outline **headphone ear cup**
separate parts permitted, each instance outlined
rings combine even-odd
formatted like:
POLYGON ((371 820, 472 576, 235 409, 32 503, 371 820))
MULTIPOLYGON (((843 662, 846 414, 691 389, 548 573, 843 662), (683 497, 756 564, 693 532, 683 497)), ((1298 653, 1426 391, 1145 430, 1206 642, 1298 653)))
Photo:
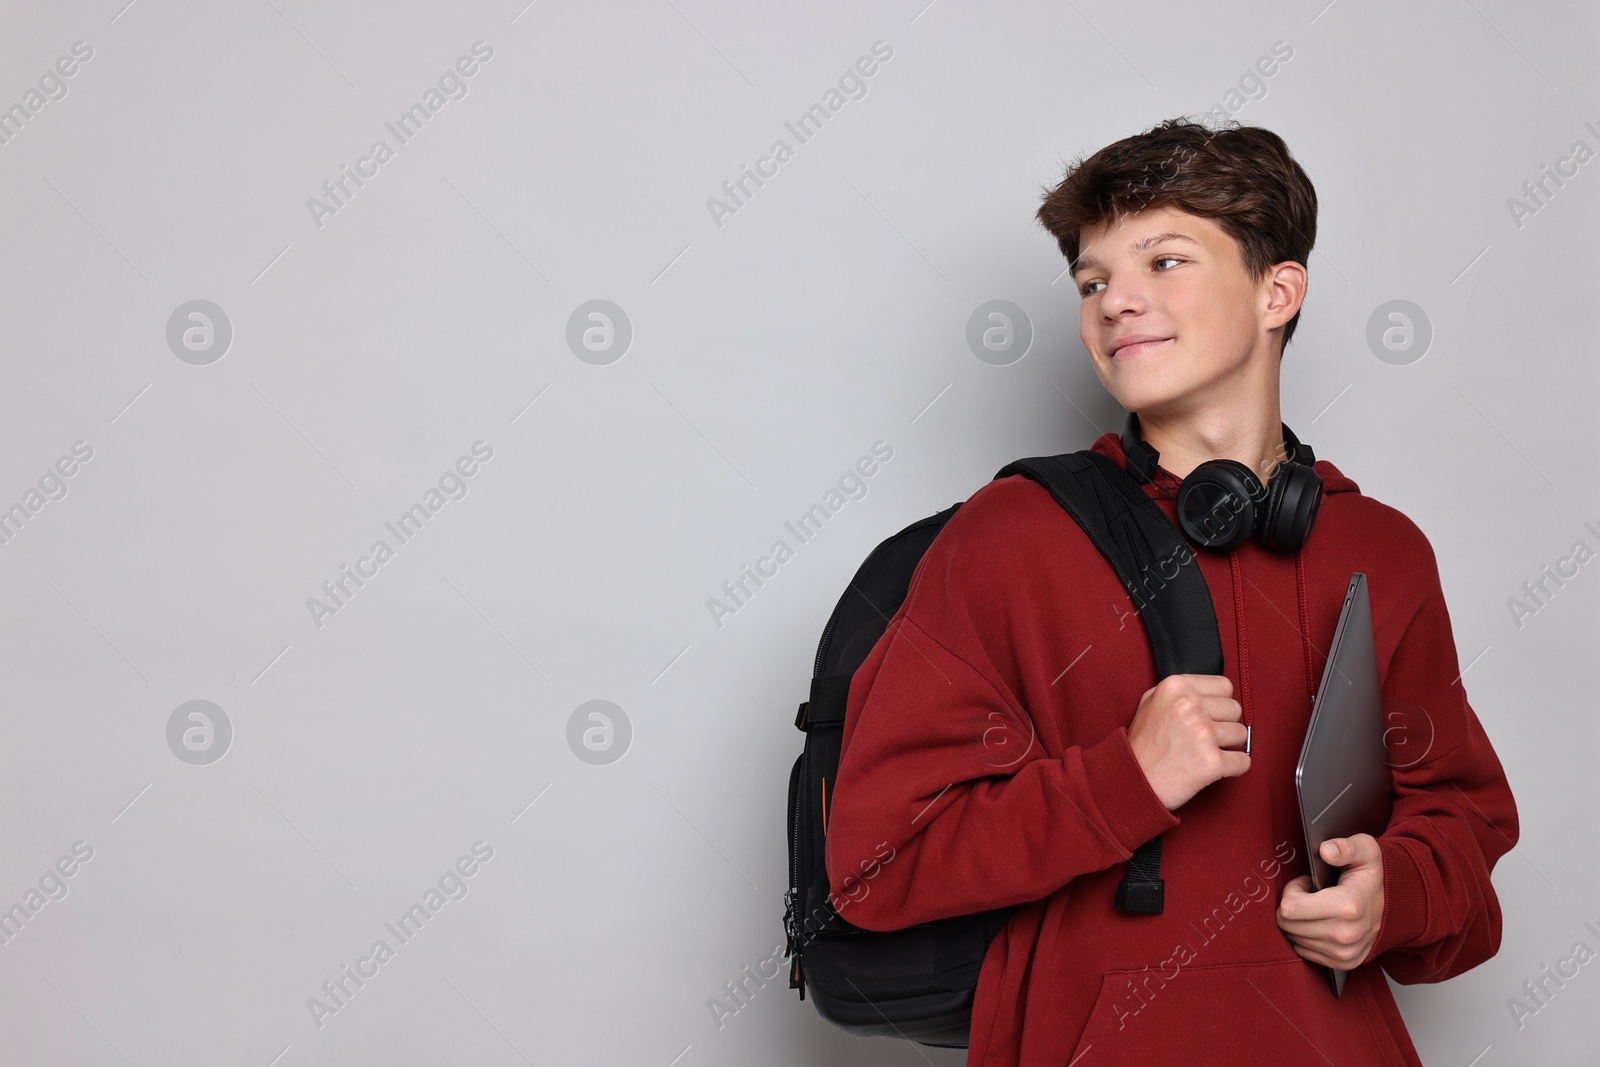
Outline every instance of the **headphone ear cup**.
POLYGON ((1257 533, 1258 540, 1266 547, 1275 549, 1298 547, 1298 542, 1294 542, 1293 532, 1287 528, 1283 520, 1284 512, 1283 505, 1287 496, 1292 475, 1289 469, 1293 464, 1286 461, 1281 463, 1268 481, 1266 496, 1257 533))
POLYGON ((1229 551, 1244 543, 1255 530, 1264 494, 1263 487, 1248 467, 1235 460, 1206 460, 1183 479, 1176 500, 1176 511, 1182 531, 1200 547, 1215 551, 1229 551))
POLYGON ((1283 551, 1298 549, 1306 542, 1313 527, 1320 502, 1323 483, 1321 478, 1310 465, 1284 461, 1270 480, 1266 504, 1258 537, 1262 544, 1268 548, 1283 551))

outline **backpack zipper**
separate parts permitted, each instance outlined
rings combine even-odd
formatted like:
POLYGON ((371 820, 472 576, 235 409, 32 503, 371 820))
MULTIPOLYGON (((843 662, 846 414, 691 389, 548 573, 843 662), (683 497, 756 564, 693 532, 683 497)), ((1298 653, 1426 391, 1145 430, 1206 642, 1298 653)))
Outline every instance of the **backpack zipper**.
MULTIPOLYGON (((839 610, 842 605, 843 597, 831 613, 820 640, 813 670, 813 678, 819 676, 828 640, 838 620, 839 610)), ((849 588, 853 588, 853 583, 849 588)))
POLYGON ((792 768, 790 794, 792 811, 790 861, 790 888, 785 894, 784 928, 786 936, 785 955, 792 958, 790 988, 798 988, 804 1000, 803 976, 800 968, 800 959, 805 941, 800 925, 800 913, 803 909, 804 895, 800 885, 802 834, 803 790, 806 752, 802 751, 792 768))

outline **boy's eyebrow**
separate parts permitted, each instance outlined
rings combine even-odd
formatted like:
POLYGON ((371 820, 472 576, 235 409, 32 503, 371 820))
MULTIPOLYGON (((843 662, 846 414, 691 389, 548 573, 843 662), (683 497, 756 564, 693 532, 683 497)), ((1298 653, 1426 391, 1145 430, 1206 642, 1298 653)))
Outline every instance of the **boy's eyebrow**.
MULTIPOLYGON (((1198 241, 1186 234, 1175 231, 1168 231, 1148 237, 1129 246, 1129 253, 1135 255, 1159 243, 1166 241, 1184 241, 1198 245, 1198 241)), ((1080 256, 1074 265, 1071 272, 1074 276, 1086 269, 1102 267, 1101 263, 1093 257, 1080 256)))

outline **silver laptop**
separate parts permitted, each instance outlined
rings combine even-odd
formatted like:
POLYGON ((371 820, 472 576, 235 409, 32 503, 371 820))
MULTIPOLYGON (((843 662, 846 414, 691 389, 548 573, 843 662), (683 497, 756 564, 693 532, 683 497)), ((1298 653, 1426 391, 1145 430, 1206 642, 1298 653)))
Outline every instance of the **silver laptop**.
MULTIPOLYGON (((1324 841, 1364 832, 1378 837, 1388 825, 1393 801, 1391 767, 1384 738, 1385 724, 1366 575, 1355 571, 1350 580, 1296 770, 1296 784, 1314 892, 1337 884, 1340 871, 1321 858, 1320 847, 1324 841)), ((1341 996, 1347 972, 1328 968, 1334 996, 1341 996)))

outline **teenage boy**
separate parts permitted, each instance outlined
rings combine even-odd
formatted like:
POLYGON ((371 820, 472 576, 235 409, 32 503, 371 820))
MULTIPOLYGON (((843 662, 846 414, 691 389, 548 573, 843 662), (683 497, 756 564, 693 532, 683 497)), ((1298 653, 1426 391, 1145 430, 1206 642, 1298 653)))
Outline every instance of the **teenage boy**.
MULTIPOLYGON (((1020 904, 985 956, 976 992, 967 1063, 986 1067, 1177 1063, 1234 1067, 1304 1063, 1421 1065, 1380 968, 1401 983, 1442 982, 1497 952, 1502 919, 1490 872, 1519 836, 1516 808, 1501 765, 1464 694, 1455 644, 1430 542, 1401 512, 1366 496, 1328 460, 1315 460, 1321 499, 1297 548, 1258 534, 1223 552, 1195 546, 1223 639, 1225 675, 1156 677, 1145 633, 1126 591, 1084 533, 1039 484, 1019 475, 987 483, 950 520, 919 563, 906 599, 852 682, 826 843, 832 890, 850 922, 875 931, 1020 904), (1328 841, 1323 858, 1343 871, 1338 885, 1311 894, 1293 772, 1351 572, 1367 573, 1394 786, 1394 813, 1384 833, 1328 841), (1160 834, 1164 906, 1157 915, 1118 910, 1114 892, 1135 849, 1160 834), (894 849, 864 894, 850 892, 862 863, 886 843, 894 849), (1342 998, 1315 963, 1348 971, 1342 998)), ((1123 433, 1104 433, 1091 447, 1134 471, 1145 447, 1158 453, 1143 488, 1172 520, 1181 480, 1205 460, 1234 459, 1268 487, 1296 450, 1279 419, 1279 363, 1302 309, 1316 222, 1316 192, 1277 134, 1236 124, 1217 130, 1179 118, 1109 146, 1073 166, 1037 212, 1070 263, 1080 299, 1080 336, 1101 382, 1131 415, 1123 433)))

